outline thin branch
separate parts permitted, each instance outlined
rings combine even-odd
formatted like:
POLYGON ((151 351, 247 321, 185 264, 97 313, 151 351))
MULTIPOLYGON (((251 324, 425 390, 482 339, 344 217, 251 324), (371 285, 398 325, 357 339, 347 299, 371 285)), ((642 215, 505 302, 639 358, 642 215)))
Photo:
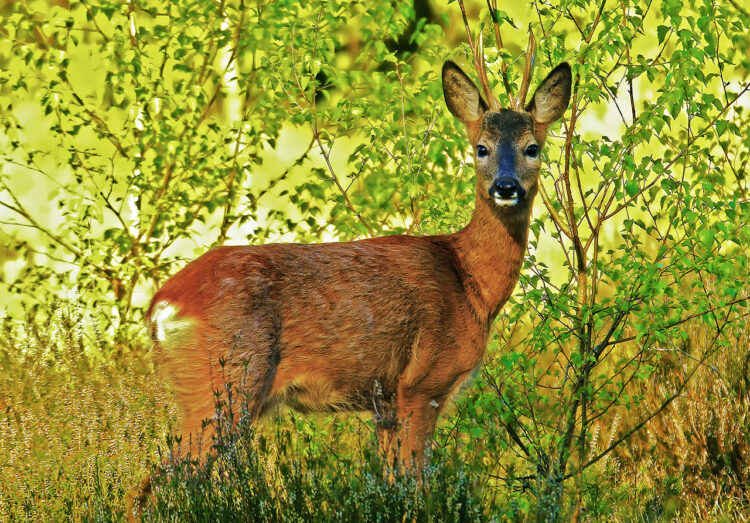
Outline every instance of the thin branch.
MULTIPOLYGON (((721 305, 710 308, 703 311, 694 313, 673 322, 654 330, 658 332, 670 329, 697 317, 712 313, 717 310, 735 305, 749 300, 750 298, 746 296, 721 305)), ((629 336, 629 337, 617 339, 606 343, 605 346, 614 345, 631 341, 636 339, 636 336, 629 336)))
POLYGON ((543 184, 540 181, 539 185, 540 193, 542 197, 544 203, 554 223, 568 238, 572 238, 571 234, 569 230, 565 225, 561 218, 555 209, 551 201, 543 184))
POLYGON ((744 14, 746 17, 750 17, 750 12, 745 9, 734 0, 728 0, 731 5, 737 10, 744 14))
POLYGON ((473 61, 479 80, 481 86, 484 92, 487 103, 491 109, 495 110, 499 109, 499 104, 493 95, 488 79, 486 71, 486 66, 483 54, 483 43, 482 28, 480 27, 478 34, 478 39, 475 43, 471 36, 471 32, 463 0, 457 0, 461 10, 469 45, 472 51, 473 61))
MULTIPOLYGON (((708 357, 712 353, 711 349, 722 332, 727 323, 718 330, 711 345, 704 354, 699 363, 696 364, 674 393, 666 399, 662 403, 657 409, 643 419, 632 428, 626 432, 601 452, 582 465, 579 469, 583 470, 593 465, 607 455, 624 441, 643 427, 667 408, 673 401, 679 397, 687 384, 695 373, 702 365, 708 357)), ((561 480, 566 480, 578 474, 580 470, 565 475, 561 480)))
POLYGON ((634 195, 629 198, 610 213, 603 216, 601 220, 604 221, 614 216, 627 207, 634 201, 644 192, 654 186, 669 169, 674 164, 687 153, 689 149, 697 139, 705 134, 709 129, 713 129, 718 119, 750 89, 750 83, 747 83, 737 96, 729 102, 717 113, 713 119, 688 141, 688 143, 664 168, 661 174, 657 175, 652 181, 645 185, 634 195))
POLYGON ((590 42, 594 34, 596 28, 601 18, 606 2, 606 0, 602 0, 601 4, 591 28, 591 30, 588 36, 585 40, 587 44, 590 42))
POLYGON ((312 139, 302 154, 297 158, 293 164, 288 167, 278 176, 271 181, 268 185, 249 201, 245 208, 248 211, 256 206, 257 202, 264 196, 270 192, 277 184, 287 178, 293 168, 300 166, 307 158, 316 140, 312 139))
POLYGON ((354 206, 349 197, 348 193, 341 184, 334 170, 329 158, 329 154, 325 150, 320 137, 317 125, 313 125, 313 133, 314 139, 318 146, 321 154, 323 157, 328 170, 334 183, 340 192, 344 199, 347 207, 367 229, 370 236, 374 236, 375 232, 354 206))
MULTIPOLYGON (((0 205, 12 211, 21 216, 29 222, 28 226, 37 230, 78 258, 84 258, 84 254, 78 249, 60 237, 56 235, 40 224, 28 213, 7 184, 0 179, 0 183, 8 194, 10 195, 15 205, 12 205, 0 200, 0 205)), ((106 276, 111 277, 113 272, 112 270, 106 269, 93 263, 89 260, 87 263, 106 276)))
POLYGON ((69 79, 68 81, 68 85, 75 100, 81 107, 85 113, 89 116, 105 135, 110 142, 114 145, 117 150, 123 157, 127 158, 129 157, 119 140, 109 129, 104 121, 92 111, 87 108, 84 102, 74 90, 74 89, 69 79))
MULTIPOLYGON (((493 23, 497 46, 502 49, 504 47, 501 36, 499 26, 499 19, 497 5, 497 0, 487 0, 488 7, 493 23)), ((514 107, 515 101, 512 92, 507 71, 507 66, 504 60, 501 59, 501 75, 510 105, 514 107)))

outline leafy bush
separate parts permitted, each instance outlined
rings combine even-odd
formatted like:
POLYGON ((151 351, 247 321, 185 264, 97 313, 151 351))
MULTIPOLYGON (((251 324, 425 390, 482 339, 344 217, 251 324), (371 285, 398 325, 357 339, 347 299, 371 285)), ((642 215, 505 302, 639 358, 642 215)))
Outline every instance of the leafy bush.
POLYGON ((99 319, 101 329, 127 341, 141 332, 141 318, 148 294, 190 256, 227 240, 260 243, 281 238, 306 241, 418 230, 437 220, 442 227, 471 202, 468 177, 447 168, 466 149, 462 131, 456 124, 436 135, 438 120, 445 121, 436 71, 424 64, 442 61, 441 30, 434 24, 413 24, 414 10, 408 4, 325 2, 312 6, 290 1, 259 4, 196 2, 166 4, 156 1, 134 4, 73 2, 69 9, 40 2, 8 4, 1 31, 12 36, 0 44, 2 61, 2 143, 1 205, 19 225, 8 242, 31 262, 4 284, 27 308, 40 307, 65 288, 74 301, 112 313, 99 319), (49 195, 52 216, 38 212, 23 190, 32 176, 49 195), (421 51, 400 60, 388 45, 405 31, 421 51))
POLYGON ((747 41, 748 14, 726 5, 703 4, 691 7, 671 2, 657 4, 598 5, 583 3, 580 12, 552 4, 540 10, 541 62, 548 67, 566 58, 576 63, 570 115, 563 123, 561 136, 546 147, 548 172, 539 192, 548 214, 535 219, 531 227, 530 250, 515 299, 497 330, 500 347, 485 370, 484 385, 466 399, 458 433, 491 432, 474 446, 494 461, 492 476, 532 494, 538 518, 556 520, 582 513, 587 471, 662 412, 681 395, 697 371, 734 345, 729 326, 746 330, 749 262, 748 251, 750 211, 740 159, 749 156, 747 139, 739 132, 749 117, 739 103, 750 89, 747 54, 737 53, 736 44, 747 41), (605 101, 611 110, 604 135, 592 136, 584 127, 585 116, 605 101), (691 361, 679 378, 660 376, 663 356, 688 354, 691 361), (592 437, 602 426, 611 427, 620 423, 608 446, 592 451, 592 437), (564 37, 551 29, 563 18, 575 19, 575 35, 564 37), (562 41, 574 39, 578 46, 573 56, 562 41), (731 67, 738 76, 729 81, 731 67), (655 380, 660 387, 645 387, 655 380))

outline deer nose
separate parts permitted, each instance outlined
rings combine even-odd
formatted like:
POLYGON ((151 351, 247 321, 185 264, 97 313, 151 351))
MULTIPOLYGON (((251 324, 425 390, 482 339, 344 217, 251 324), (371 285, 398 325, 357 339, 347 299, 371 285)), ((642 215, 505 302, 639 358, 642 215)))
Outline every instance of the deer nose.
POLYGON ((519 197, 521 196, 520 186, 516 180, 510 177, 502 176, 495 179, 491 188, 490 189, 490 196, 507 200, 519 197))

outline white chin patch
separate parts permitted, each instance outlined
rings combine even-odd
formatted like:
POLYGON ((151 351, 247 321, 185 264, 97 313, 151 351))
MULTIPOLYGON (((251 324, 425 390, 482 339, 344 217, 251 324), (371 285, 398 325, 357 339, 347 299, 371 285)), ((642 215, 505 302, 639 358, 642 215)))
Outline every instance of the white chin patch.
POLYGON ((507 199, 503 199, 497 196, 494 197, 494 202, 499 206, 503 207, 504 206, 513 206, 517 204, 518 204, 518 197, 516 196, 512 197, 514 198, 507 199))

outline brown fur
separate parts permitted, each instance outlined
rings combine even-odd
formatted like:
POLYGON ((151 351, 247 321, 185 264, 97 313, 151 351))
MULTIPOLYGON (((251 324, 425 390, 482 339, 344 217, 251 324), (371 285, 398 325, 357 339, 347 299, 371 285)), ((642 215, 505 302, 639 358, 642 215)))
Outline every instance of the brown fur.
MULTIPOLYGON (((535 141, 535 126, 549 126, 550 120, 538 123, 526 112, 488 112, 475 86, 453 63, 444 67, 444 85, 448 107, 469 129, 472 146, 481 142, 491 151, 486 158, 474 160, 477 170, 476 208, 469 225, 455 234, 423 237, 390 236, 345 243, 305 245, 279 244, 217 248, 197 259, 175 275, 155 294, 147 314, 157 362, 169 378, 184 412, 183 435, 195 438, 204 420, 213 417, 213 391, 229 380, 252 396, 252 416, 260 416, 275 404, 290 404, 302 410, 370 410, 376 415, 384 448, 392 453, 397 436, 401 438, 401 459, 407 463, 415 456, 420 460, 439 413, 451 393, 482 360, 492 322, 516 284, 526 248, 529 220, 541 163, 516 153, 515 171, 528 196, 513 207, 498 207, 487 192, 498 165, 493 150, 506 143, 517 153, 535 141), (222 373, 219 359, 231 362, 222 373)), ((537 101, 545 106, 567 106, 567 99, 537 101)))

